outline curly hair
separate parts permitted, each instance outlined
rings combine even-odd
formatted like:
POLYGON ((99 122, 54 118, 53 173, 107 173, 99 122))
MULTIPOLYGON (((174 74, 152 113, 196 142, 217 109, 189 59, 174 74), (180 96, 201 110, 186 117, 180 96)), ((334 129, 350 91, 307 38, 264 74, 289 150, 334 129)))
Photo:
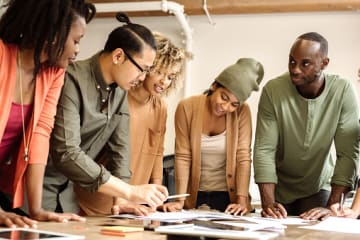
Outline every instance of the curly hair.
POLYGON ((160 34, 161 33, 153 33, 157 46, 157 51, 153 66, 151 70, 152 72, 163 71, 167 72, 168 71, 176 66, 179 66, 179 70, 176 74, 176 76, 169 87, 161 94, 164 96, 168 96, 172 92, 181 87, 182 87, 184 68, 185 61, 191 58, 191 54, 186 52, 184 48, 179 47, 173 44, 170 39, 160 34))
POLYGON ((90 22, 95 15, 96 11, 94 4, 85 2, 85 0, 9 0, 2 6, 7 8, 0 20, 0 38, 7 44, 15 44, 21 49, 34 49, 34 78, 41 69, 40 57, 44 49, 48 57, 47 66, 54 66, 64 50, 64 46, 71 28, 71 25, 78 16, 85 18, 86 23, 90 22))

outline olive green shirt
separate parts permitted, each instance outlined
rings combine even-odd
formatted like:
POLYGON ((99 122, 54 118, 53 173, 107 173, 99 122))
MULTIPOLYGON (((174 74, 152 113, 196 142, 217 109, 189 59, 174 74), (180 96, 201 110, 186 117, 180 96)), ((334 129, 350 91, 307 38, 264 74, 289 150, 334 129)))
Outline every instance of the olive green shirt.
POLYGON ((50 154, 54 165, 59 171, 76 184, 90 191, 97 191, 100 185, 108 181, 111 175, 113 175, 125 181, 129 181, 131 175, 129 165, 129 114, 127 98, 127 92, 123 90, 114 84, 110 85, 105 84, 99 63, 99 53, 88 59, 83 61, 79 61, 69 66, 66 73, 64 86, 62 92, 58 105, 54 128, 51 138, 51 143, 50 154), (96 159, 98 158, 104 148, 108 156, 106 165, 98 164, 96 159))
POLYGON ((288 73, 268 82, 262 92, 259 104, 254 152, 254 170, 256 183, 276 183, 275 196, 276 201, 283 203, 290 203, 297 199, 309 196, 316 193, 322 189, 330 190, 330 183, 345 186, 352 186, 357 170, 359 158, 359 114, 356 96, 353 88, 349 81, 343 79, 336 75, 325 74, 325 86, 321 95, 314 99, 307 99, 301 96, 291 81, 288 73), (336 152, 336 161, 330 156, 330 149, 333 142, 335 144, 336 152))

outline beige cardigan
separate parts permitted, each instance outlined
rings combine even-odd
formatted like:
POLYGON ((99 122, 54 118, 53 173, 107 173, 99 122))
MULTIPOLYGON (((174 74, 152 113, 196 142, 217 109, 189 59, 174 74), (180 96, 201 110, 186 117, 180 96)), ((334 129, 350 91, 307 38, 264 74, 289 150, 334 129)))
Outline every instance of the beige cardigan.
MULTIPOLYGON (((201 156, 201 138, 203 118, 205 109, 206 95, 200 95, 187 98, 183 100, 178 104, 175 115, 176 146, 175 155, 175 168, 176 188, 177 194, 186 193, 190 193, 190 196, 186 199, 184 207, 188 209, 195 207, 200 178, 201 156)), ((226 114, 226 140, 227 144, 226 175, 227 187, 229 194, 231 203, 236 203, 236 196, 249 196, 250 169, 251 165, 251 142, 252 136, 251 115, 249 107, 245 102, 236 112, 226 114)), ((251 209, 249 197, 248 209, 251 209)))

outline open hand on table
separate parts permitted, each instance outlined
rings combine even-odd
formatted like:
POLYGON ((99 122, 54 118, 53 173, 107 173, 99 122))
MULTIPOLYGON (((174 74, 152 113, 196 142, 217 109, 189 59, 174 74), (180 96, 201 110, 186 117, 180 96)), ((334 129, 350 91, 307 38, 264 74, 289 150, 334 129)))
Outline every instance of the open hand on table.
POLYGON ((183 209, 184 205, 184 201, 180 200, 176 201, 170 202, 163 204, 165 205, 160 206, 159 209, 165 212, 172 212, 181 211, 183 209))
POLYGON ((301 218, 308 220, 323 220, 330 216, 331 214, 331 213, 330 209, 322 207, 318 207, 311 209, 301 214, 300 215, 301 218))
POLYGON ((115 214, 126 213, 134 214, 138 216, 147 216, 151 213, 155 212, 155 209, 153 208, 148 207, 144 205, 136 204, 128 202, 126 204, 122 204, 114 205, 111 210, 112 210, 112 214, 117 215, 115 214))
POLYGON ((246 204, 233 203, 228 205, 225 211, 225 213, 235 215, 240 215, 242 216, 249 212, 249 209, 247 208, 247 204, 246 204))
POLYGON ((86 221, 86 219, 76 214, 72 213, 58 213, 42 210, 38 211, 40 212, 32 213, 31 216, 32 218, 39 221, 48 221, 59 222, 78 221, 82 222, 86 221))
POLYGON ((24 216, 21 216, 17 214, 10 212, 6 212, 2 210, 0 210, 0 225, 3 225, 7 227, 20 227, 27 228, 31 227, 32 228, 36 228, 37 226, 37 221, 36 221, 24 216))
POLYGON ((286 218, 287 216, 287 212, 285 208, 279 203, 275 202, 266 206, 263 206, 261 214, 264 217, 274 218, 279 219, 286 218))

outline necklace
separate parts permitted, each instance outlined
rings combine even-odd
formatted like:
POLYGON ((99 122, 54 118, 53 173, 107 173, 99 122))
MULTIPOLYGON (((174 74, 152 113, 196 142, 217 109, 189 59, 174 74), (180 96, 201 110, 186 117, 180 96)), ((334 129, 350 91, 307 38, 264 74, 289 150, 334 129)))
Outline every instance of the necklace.
POLYGON ((24 155, 23 157, 25 161, 28 161, 29 156, 28 153, 30 138, 30 136, 29 135, 27 139, 26 136, 25 121, 24 112, 24 106, 22 85, 22 81, 21 58, 21 54, 19 49, 18 54, 18 60, 19 76, 20 94, 21 108, 22 126, 23 135, 24 149, 24 155))

